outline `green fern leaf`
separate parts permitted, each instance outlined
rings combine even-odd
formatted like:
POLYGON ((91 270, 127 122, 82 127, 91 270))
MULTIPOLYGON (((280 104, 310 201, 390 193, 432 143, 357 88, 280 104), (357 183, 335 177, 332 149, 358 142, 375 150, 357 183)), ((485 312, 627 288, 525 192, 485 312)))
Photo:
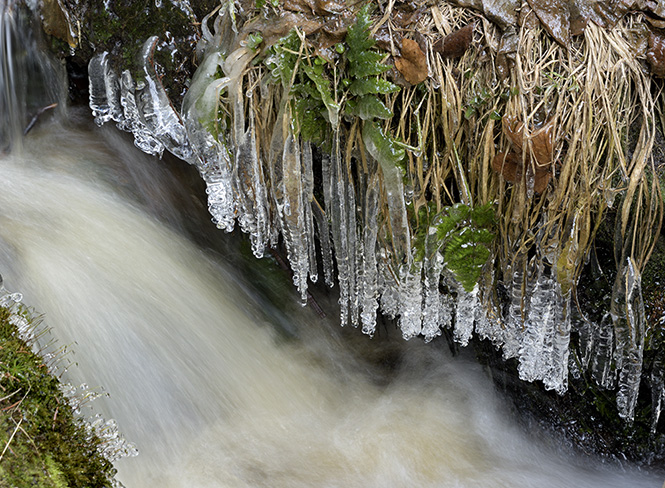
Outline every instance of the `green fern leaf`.
POLYGON ((398 86, 386 80, 380 79, 358 79, 349 86, 349 92, 353 95, 358 96, 362 96, 370 94, 385 94, 394 93, 400 90, 398 86))
POLYGON ((363 78, 380 75, 391 69, 389 66, 381 63, 383 55, 377 52, 371 51, 364 51, 357 54, 353 60, 349 55, 349 74, 355 78, 363 78))
POLYGON ((374 46, 375 42, 369 35, 369 29, 371 25, 370 12, 371 5, 368 1, 360 10, 357 15, 356 22, 350 26, 347 32, 346 41, 349 47, 349 52, 360 52, 368 50, 374 46))
POLYGON ((350 113, 364 120, 370 120, 374 118, 384 119, 388 119, 392 118, 393 114, 386 106, 386 105, 373 95, 366 96, 360 97, 356 100, 348 103, 351 110, 350 113))
POLYGON ((323 76, 323 66, 315 66, 303 65, 303 70, 308 77, 314 84, 320 96, 321 100, 327 109, 329 121, 334 128, 336 128, 339 122, 339 115, 340 107, 333 99, 329 81, 323 76))

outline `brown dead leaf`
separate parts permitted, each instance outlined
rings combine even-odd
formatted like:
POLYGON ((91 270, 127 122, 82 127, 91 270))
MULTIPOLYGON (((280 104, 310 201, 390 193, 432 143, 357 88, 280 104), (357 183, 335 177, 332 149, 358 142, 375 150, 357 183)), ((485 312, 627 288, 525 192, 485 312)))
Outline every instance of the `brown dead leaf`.
POLYGON ((325 50, 340 42, 344 41, 349 27, 354 22, 354 18, 349 10, 342 15, 336 16, 327 22, 321 27, 319 36, 316 42, 316 50, 325 50))
POLYGON ((470 47, 473 37, 474 24, 470 24, 453 32, 434 44, 433 49, 435 52, 439 52, 444 58, 458 58, 464 55, 464 54, 470 47))
POLYGON ((502 127, 506 135, 512 144, 516 146, 520 150, 522 149, 523 135, 523 123, 514 117, 504 116, 502 120, 502 127))
POLYGON ((652 72, 655 76, 661 77, 665 77, 665 39, 661 36, 652 33, 649 38, 649 49, 646 56, 652 72))
POLYGON ((513 117, 504 117, 502 123, 504 132, 514 147, 508 152, 502 152, 497 154, 492 162, 493 169, 502 175, 507 182, 520 183, 524 174, 524 169, 526 165, 526 179, 533 179, 533 190, 539 194, 543 192, 547 186, 552 175, 553 144, 554 124, 552 119, 538 129, 527 135, 525 140, 524 131, 524 124, 513 117), (523 146, 525 142, 530 149, 526 155, 523 154, 523 146))
POLYGON ((424 81, 428 76, 428 69, 426 56, 419 46, 417 42, 406 38, 402 40, 401 56, 395 58, 395 65, 398 70, 410 84, 415 85, 424 81))
POLYGON ((506 181, 514 183, 519 181, 521 176, 522 160, 521 154, 512 150, 508 152, 501 152, 497 153, 492 161, 492 169, 503 176, 506 181))
POLYGON ((343 12, 346 8, 343 2, 339 2, 332 0, 284 0, 283 5, 283 9, 295 12, 308 13, 318 16, 324 16, 343 12))
POLYGON ((392 43, 394 43, 399 46, 401 41, 402 35, 397 31, 392 32, 388 27, 387 22, 378 29, 374 35, 377 47, 381 50, 391 52, 392 50, 392 43))
POLYGON ((406 4, 403 4, 403 8, 398 8, 394 9, 391 19, 394 24, 398 27, 403 29, 407 29, 412 28, 415 23, 422 17, 423 13, 423 9, 418 9, 409 11, 405 8, 406 4))
POLYGON ((281 13, 278 19, 262 19, 246 23, 242 31, 251 32, 261 32, 263 37, 265 46, 271 46, 281 38, 285 36, 296 26, 306 35, 312 34, 320 29, 323 25, 321 22, 308 18, 305 14, 288 11, 281 13))
POLYGON ((539 167, 548 167, 551 165, 553 157, 553 145, 554 119, 551 119, 538 129, 531 133, 529 140, 533 154, 539 167))
POLYGON ((529 4, 547 31, 557 42, 566 47, 570 44, 570 9, 566 0, 528 0, 529 4))
MULTIPOLYGON (((500 152, 493 159, 492 164, 493 170, 502 175, 505 180, 512 183, 519 184, 522 180, 524 169, 524 165, 522 153, 511 149, 509 152, 500 152)), ((551 167, 543 168, 536 165, 530 164, 527 157, 526 174, 527 181, 533 179, 533 189, 536 194, 540 194, 544 192, 552 176, 551 167)))
MULTIPOLYGON (((554 128, 553 119, 550 120, 534 131, 526 135, 527 142, 539 166, 547 166, 552 162, 553 148, 553 134, 554 128)), ((516 146, 518 150, 523 150, 524 136, 524 124, 513 117, 505 117, 501 120, 504 132, 512 144, 516 146)))

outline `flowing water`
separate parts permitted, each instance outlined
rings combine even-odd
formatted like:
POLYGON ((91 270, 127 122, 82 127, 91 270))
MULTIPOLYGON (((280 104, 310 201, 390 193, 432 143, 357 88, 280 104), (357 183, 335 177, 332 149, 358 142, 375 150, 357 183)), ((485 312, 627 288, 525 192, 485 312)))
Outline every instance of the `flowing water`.
POLYGON ((200 236, 192 239, 187 229, 210 226, 205 212, 160 161, 142 154, 112 128, 82 130, 45 120, 24 139, 23 149, 0 156, 0 264, 6 288, 24 293, 24 301, 40 311, 60 344, 69 344, 75 355, 65 378, 75 384, 102 385, 109 394, 92 403, 93 411, 115 419, 126 438, 137 445, 140 455, 118 461, 118 478, 129 488, 182 487, 662 487, 662 478, 565 452, 567 448, 546 435, 527 435, 517 426, 481 369, 468 360, 453 358, 439 340, 429 344, 368 338, 355 329, 339 329, 336 311, 321 298, 324 308, 330 307, 330 323, 309 307, 303 308, 290 280, 271 264, 244 255, 236 237, 222 246, 200 236), (375 361, 364 360, 356 351, 375 351, 375 361))

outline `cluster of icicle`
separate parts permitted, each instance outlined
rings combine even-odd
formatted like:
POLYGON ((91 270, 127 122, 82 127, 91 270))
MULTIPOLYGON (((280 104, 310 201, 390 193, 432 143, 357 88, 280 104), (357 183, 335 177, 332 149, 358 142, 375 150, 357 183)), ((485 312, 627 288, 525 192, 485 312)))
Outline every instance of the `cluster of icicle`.
MULTIPOLYGON (((9 310, 10 314, 8 320, 16 328, 19 338, 27 344, 32 347, 33 351, 42 357, 49 373, 56 377, 61 378, 71 364, 63 365, 67 356, 67 350, 65 346, 53 352, 52 347, 38 345, 38 341, 44 334, 46 329, 42 328, 32 319, 29 311, 21 305, 23 297, 21 293, 9 292, 6 288, 0 275, 0 306, 9 310)), ((138 451, 134 445, 126 440, 119 431, 115 419, 106 420, 100 414, 96 414, 93 418, 79 417, 82 426, 86 431, 89 438, 95 437, 101 441, 98 447, 100 454, 111 462, 126 457, 132 457, 138 455, 138 451)), ((90 402, 102 396, 100 392, 90 388, 85 384, 75 387, 68 383, 59 383, 60 389, 75 415, 80 415, 83 406, 89 406, 90 402)), ((114 478, 114 486, 121 486, 114 478)))
MULTIPOLYGON (((633 419, 642 362, 644 315, 636 270, 629 260, 624 267, 625 287, 618 286, 611 318, 622 332, 615 337, 609 324, 590 325, 575 316, 570 291, 564 292, 549 268, 539 265, 509 270, 508 303, 501 307, 485 307, 484 287, 478 286, 469 293, 448 273, 436 239, 436 228, 430 229, 425 260, 413 260, 401 173, 381 162, 379 153, 367 147, 368 171, 353 181, 341 151, 343 132, 333 125, 330 154, 321 154, 323 206, 314 197, 312 146, 297 136, 285 106, 286 89, 267 150, 257 147, 255 106, 244 97, 267 96, 264 82, 256 94, 244 81, 246 70, 255 53, 238 40, 227 16, 217 15, 213 34, 208 27, 209 17, 202 22, 203 37, 198 52, 203 56, 179 111, 174 108, 158 78, 151 57, 157 38, 148 39, 142 51, 142 81, 135 81, 128 70, 118 75, 111 67, 106 53, 94 57, 89 63, 90 105, 98 125, 113 120, 120 129, 133 132, 136 145, 147 153, 161 155, 165 149, 196 167, 207 184, 209 210, 218 228, 231 231, 236 221, 250 237, 254 254, 260 258, 267 246, 275 246, 280 236, 285 244, 295 285, 306 303, 308 279, 316 282, 318 266, 315 245, 318 241, 325 283, 332 287, 337 276, 341 324, 361 325, 364 333, 371 335, 375 332, 377 311, 396 318, 405 339, 422 336, 428 341, 440 335, 443 327, 454 327, 454 338, 466 346, 474 332, 503 348, 505 358, 517 357, 522 380, 542 380, 546 388, 562 393, 567 389, 569 366, 579 370, 568 355, 571 328, 588 332, 583 366, 589 367, 602 386, 613 387, 618 380, 620 415, 633 419), (222 91, 232 122, 228 127, 218 120, 222 91), (386 198, 390 225, 380 219, 380 203, 386 198)), ((658 412, 664 403, 663 377, 653 379, 659 386, 658 412)))

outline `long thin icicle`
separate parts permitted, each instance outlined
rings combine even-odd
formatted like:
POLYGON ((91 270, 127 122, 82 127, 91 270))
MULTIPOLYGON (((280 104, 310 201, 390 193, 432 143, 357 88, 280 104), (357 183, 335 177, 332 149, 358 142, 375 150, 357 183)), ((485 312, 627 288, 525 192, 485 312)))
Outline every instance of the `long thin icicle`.
POLYGON ((361 262, 361 280, 359 284, 359 288, 361 307, 361 320, 363 333, 373 336, 376 325, 376 317, 378 306, 378 278, 376 253, 378 229, 378 222, 380 191, 378 175, 374 172, 370 172, 364 194, 364 216, 362 242, 362 252, 363 258, 361 262))
POLYGON ((617 398, 617 405, 620 416, 632 422, 634 416, 634 412, 637 400, 642 369, 643 343, 645 323, 645 315, 641 289, 641 277, 631 257, 626 262, 620 269, 615 282, 612 299, 611 311, 614 324, 616 341, 615 346, 615 355, 616 367, 619 372, 619 380, 617 398))

